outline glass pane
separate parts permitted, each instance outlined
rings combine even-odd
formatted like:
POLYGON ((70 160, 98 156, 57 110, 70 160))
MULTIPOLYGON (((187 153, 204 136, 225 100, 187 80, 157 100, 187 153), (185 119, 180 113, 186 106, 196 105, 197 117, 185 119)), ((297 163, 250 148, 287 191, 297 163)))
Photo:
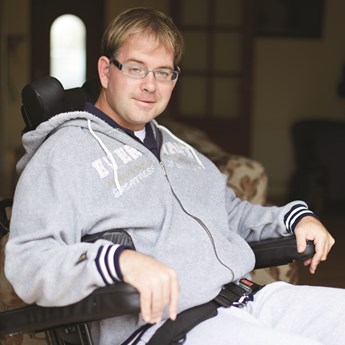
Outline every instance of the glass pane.
POLYGON ((207 41, 206 34, 197 32, 184 32, 184 36, 186 48, 185 49, 185 53, 182 60, 182 64, 183 68, 190 70, 202 70, 206 69, 207 63, 206 58, 207 60, 207 41))
POLYGON ((239 117, 239 109, 240 87, 240 79, 220 78, 215 78, 213 82, 213 102, 212 107, 214 116, 220 118, 234 118, 239 117))
POLYGON ((215 10, 215 14, 216 18, 215 19, 216 25, 241 25, 243 21, 243 0, 215 0, 214 2, 215 10))
POLYGON ((206 97, 205 99, 206 91, 206 79, 201 77, 184 77, 179 79, 178 85, 180 98, 180 107, 179 112, 184 116, 202 116, 205 114, 206 104, 206 97))
POLYGON ((215 39, 214 62, 214 66, 215 70, 220 71, 237 71, 241 70, 241 54, 242 56, 241 38, 240 34, 222 32, 214 34, 215 39))
POLYGON ((52 24, 50 32, 50 74, 60 80, 65 89, 82 86, 86 79, 86 28, 81 19, 73 15, 68 14, 58 17, 52 24))
POLYGON ((181 12, 182 25, 206 25, 208 22, 208 1, 192 0, 182 0, 184 1, 180 1, 181 7, 181 12))

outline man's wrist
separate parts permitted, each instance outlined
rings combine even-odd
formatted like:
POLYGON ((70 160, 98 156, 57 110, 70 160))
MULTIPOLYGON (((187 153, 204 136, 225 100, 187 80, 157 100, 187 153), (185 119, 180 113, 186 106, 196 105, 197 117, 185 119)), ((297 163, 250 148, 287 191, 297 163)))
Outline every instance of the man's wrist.
POLYGON ((284 217, 284 223, 286 228, 289 233, 294 234, 294 229, 295 231, 296 226, 301 219, 305 217, 310 216, 315 218, 318 219, 317 215, 315 214, 310 210, 309 210, 305 204, 295 204, 286 214, 284 217))
POLYGON ((105 245, 100 247, 98 251, 97 256, 95 260, 97 269, 106 285, 110 285, 118 281, 123 281, 123 277, 119 262, 121 254, 124 250, 133 249, 129 246, 125 245, 112 244, 114 245, 105 245))

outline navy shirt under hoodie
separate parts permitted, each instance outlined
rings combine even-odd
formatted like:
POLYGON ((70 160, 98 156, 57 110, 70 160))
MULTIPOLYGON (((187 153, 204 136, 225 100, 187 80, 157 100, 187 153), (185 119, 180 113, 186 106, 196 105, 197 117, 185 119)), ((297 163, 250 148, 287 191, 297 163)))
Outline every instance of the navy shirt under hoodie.
POLYGON ((146 124, 145 129, 145 138, 143 142, 136 136, 134 132, 121 126, 115 121, 110 117, 104 113, 98 108, 91 103, 87 102, 85 106, 85 111, 86 111, 98 117, 107 123, 114 128, 120 129, 129 135, 133 138, 141 142, 159 159, 159 152, 158 143, 152 129, 151 124, 146 124))

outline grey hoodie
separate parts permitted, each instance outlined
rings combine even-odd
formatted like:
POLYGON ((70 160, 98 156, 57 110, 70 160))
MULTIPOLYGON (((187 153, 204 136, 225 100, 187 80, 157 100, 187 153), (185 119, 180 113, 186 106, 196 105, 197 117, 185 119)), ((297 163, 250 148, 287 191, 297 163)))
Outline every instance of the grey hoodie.
MULTIPOLYGON (((242 201, 226 185, 226 177, 221 174, 213 163, 155 122, 151 124, 157 136, 161 133, 162 143, 159 160, 143 145, 120 130, 113 128, 100 119, 86 112, 74 112, 57 115, 22 137, 26 153, 16 166, 21 175, 16 189, 12 214, 10 236, 6 249, 5 271, 16 292, 25 302, 48 306, 62 306, 79 301, 97 288, 107 285, 98 257, 100 249, 114 245, 106 240, 99 240, 94 243, 81 243, 82 236, 112 229, 122 229, 130 235, 137 251, 151 256, 173 268, 177 273, 181 289, 179 311, 201 304, 214 298, 219 292, 223 284, 236 280, 250 272, 254 266, 254 255, 246 241, 263 239, 288 235, 293 229, 296 217, 310 213, 303 202, 295 202, 282 207, 266 207, 242 201)), ((143 323, 139 315, 114 318, 95 324, 95 343, 104 345, 119 344, 143 323)))

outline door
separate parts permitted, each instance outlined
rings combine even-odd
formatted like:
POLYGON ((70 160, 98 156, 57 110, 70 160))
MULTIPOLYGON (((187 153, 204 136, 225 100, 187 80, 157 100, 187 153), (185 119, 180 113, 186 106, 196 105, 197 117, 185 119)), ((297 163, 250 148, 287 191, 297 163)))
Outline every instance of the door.
POLYGON ((86 78, 89 79, 97 76, 97 61, 100 55, 101 38, 103 31, 103 0, 60 0, 56 1, 46 0, 31 0, 31 42, 32 50, 31 54, 32 76, 32 80, 45 76, 50 74, 50 29, 55 19, 64 14, 72 14, 80 18, 86 26, 86 78))

